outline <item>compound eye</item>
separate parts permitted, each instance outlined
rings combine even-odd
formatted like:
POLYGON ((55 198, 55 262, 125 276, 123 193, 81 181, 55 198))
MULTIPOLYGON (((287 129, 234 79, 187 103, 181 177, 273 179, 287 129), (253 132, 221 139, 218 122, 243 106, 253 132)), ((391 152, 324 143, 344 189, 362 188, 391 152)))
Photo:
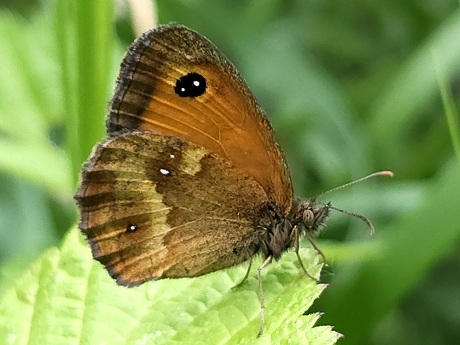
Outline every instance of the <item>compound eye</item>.
POLYGON ((308 209, 306 211, 305 209, 302 215, 302 219, 305 225, 311 225, 313 223, 314 219, 314 214, 312 210, 308 209))

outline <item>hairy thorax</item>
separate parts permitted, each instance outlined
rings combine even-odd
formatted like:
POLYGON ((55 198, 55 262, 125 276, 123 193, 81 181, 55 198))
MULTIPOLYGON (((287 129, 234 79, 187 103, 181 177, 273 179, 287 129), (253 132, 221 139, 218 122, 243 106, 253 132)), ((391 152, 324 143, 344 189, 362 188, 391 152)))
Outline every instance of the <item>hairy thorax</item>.
POLYGON ((256 227, 260 244, 259 251, 265 259, 271 256, 276 260, 280 258, 283 252, 292 247, 304 236, 314 237, 318 235, 324 225, 329 213, 330 204, 321 204, 313 200, 295 200, 289 214, 281 217, 271 204, 264 204, 259 210, 257 218, 258 219, 256 227))

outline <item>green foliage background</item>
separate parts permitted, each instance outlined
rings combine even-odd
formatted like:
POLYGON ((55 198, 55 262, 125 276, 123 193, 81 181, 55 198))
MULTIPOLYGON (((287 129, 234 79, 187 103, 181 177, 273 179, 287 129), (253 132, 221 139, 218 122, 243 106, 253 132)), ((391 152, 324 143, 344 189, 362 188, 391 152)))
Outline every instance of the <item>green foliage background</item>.
MULTIPOLYGON (((380 2, 368 0, 342 1, 262 0, 250 1, 190 1, 162 0, 157 3, 159 23, 180 22, 206 35, 236 64, 269 115, 289 162, 297 196, 308 197, 376 170, 390 169, 395 172, 395 179, 372 181, 327 196, 334 206, 363 214, 372 219, 378 232, 372 239, 363 223, 340 214, 333 214, 328 228, 318 242, 330 262, 322 277, 331 284, 313 308, 326 313, 320 321, 346 335, 341 344, 452 344, 460 342, 460 274, 460 186, 458 121, 460 54, 460 9, 454 0, 423 1, 417 0, 380 2)), ((74 1, 9 2, 0 11, 0 220, 0 292, 5 290, 41 252, 57 244, 77 219, 72 196, 77 182, 79 167, 94 143, 103 137, 104 116, 121 56, 135 35, 128 5, 119 1, 115 9, 111 1, 83 1, 74 1)))

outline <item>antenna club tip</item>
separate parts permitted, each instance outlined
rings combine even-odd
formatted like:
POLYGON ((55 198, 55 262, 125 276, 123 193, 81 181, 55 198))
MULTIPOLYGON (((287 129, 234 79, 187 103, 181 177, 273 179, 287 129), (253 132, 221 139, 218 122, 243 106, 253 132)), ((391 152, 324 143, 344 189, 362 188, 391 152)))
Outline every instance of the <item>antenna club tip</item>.
POLYGON ((382 171, 378 173, 376 173, 380 176, 384 176, 393 177, 394 175, 395 174, 391 171, 382 171))

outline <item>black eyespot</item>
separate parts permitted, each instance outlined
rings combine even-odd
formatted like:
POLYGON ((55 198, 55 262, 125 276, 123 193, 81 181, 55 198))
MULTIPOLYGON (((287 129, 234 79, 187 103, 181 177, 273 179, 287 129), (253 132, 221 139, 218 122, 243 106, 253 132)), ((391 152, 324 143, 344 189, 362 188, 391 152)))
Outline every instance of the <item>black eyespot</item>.
POLYGON ((180 97, 197 97, 205 93, 206 89, 206 81, 204 77, 197 73, 193 72, 179 78, 176 82, 175 91, 180 97))
POLYGON ((127 228, 126 229, 127 232, 133 232, 137 230, 138 228, 136 224, 128 224, 127 228))

